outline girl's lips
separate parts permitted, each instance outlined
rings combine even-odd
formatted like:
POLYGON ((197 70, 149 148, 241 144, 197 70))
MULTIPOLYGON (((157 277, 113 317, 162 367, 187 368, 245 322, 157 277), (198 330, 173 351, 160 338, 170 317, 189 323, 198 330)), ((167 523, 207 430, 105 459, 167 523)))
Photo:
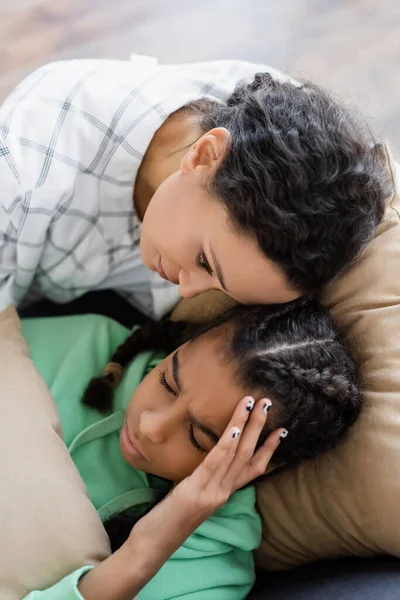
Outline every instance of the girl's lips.
POLYGON ((126 421, 121 432, 121 439, 126 451, 128 455, 134 456, 137 458, 148 461, 139 448, 133 440, 129 431, 128 426, 126 421))

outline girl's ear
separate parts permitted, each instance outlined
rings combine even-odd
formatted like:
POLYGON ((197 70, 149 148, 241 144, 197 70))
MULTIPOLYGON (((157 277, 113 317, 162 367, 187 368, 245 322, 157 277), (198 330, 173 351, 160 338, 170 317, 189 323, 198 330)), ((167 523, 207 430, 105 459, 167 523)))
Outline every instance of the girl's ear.
POLYGON ((281 464, 269 464, 265 473, 267 475, 268 475, 283 468, 286 465, 283 463, 279 463, 281 464))
POLYGON ((189 174, 195 171, 204 176, 210 176, 217 168, 223 159, 225 155, 229 145, 231 137, 229 131, 224 128, 215 128, 206 133, 198 140, 195 143, 183 158, 180 165, 180 169, 183 174, 189 174))

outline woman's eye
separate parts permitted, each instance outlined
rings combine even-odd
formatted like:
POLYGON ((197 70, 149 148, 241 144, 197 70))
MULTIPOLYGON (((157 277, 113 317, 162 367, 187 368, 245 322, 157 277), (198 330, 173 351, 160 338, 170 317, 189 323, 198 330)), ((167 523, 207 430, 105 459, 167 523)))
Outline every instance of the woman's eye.
POLYGON ((166 372, 164 371, 160 371, 159 374, 159 380, 161 385, 171 394, 175 396, 177 396, 177 394, 168 383, 167 379, 166 378, 166 372))
POLYGON ((196 262, 197 267, 204 270, 211 276, 213 275, 213 271, 203 251, 198 256, 196 262))
POLYGON ((191 443, 198 452, 203 453, 207 451, 202 447, 200 445, 197 441, 194 435, 193 425, 190 422, 189 427, 189 438, 191 443))

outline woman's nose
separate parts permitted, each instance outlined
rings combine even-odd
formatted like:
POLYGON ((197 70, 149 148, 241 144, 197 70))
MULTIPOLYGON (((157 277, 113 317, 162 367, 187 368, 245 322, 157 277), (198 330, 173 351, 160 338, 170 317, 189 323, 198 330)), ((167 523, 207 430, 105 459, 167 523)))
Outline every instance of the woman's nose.
POLYGON ((196 296, 214 287, 212 278, 207 275, 189 273, 181 270, 179 274, 179 290, 181 297, 186 298, 191 298, 196 296))
POLYGON ((140 431, 142 436, 148 438, 155 444, 161 444, 165 443, 171 430, 173 420, 172 415, 169 415, 167 411, 154 411, 148 410, 142 412, 140 419, 140 431))

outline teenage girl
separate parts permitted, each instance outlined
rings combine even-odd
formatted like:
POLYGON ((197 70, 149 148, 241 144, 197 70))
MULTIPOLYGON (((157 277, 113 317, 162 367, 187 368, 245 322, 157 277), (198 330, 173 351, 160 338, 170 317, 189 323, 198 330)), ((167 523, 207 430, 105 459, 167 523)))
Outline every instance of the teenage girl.
POLYGON ((255 582, 252 552, 260 543, 261 525, 255 507, 253 480, 310 459, 336 445, 360 413, 360 393, 355 365, 327 312, 316 301, 300 300, 285 305, 241 307, 232 310, 184 343, 181 324, 163 321, 131 332, 106 317, 90 316, 27 320, 22 327, 35 364, 56 401, 67 446, 110 536, 112 555, 97 567, 84 565, 51 588, 30 593, 25 600, 131 600, 136 594, 140 600, 163 600, 181 598, 192 600, 243 600, 255 582))

